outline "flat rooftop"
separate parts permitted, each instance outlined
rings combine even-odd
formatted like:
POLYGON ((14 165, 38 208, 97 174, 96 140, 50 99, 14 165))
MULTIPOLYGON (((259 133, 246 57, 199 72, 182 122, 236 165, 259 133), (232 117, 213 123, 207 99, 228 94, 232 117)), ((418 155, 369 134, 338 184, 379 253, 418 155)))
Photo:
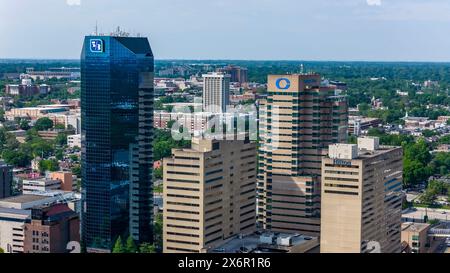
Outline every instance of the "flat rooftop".
POLYGON ((318 237, 314 237, 290 233, 266 233, 268 232, 261 233, 259 232, 241 237, 236 236, 218 247, 210 250, 210 252, 235 253, 241 252, 244 250, 249 253, 283 253, 290 252, 293 247, 309 244, 311 246, 304 249, 308 251, 318 246, 318 237), (278 244, 277 239, 281 239, 291 240, 289 245, 278 244), (269 243, 262 241, 261 237, 269 238, 273 238, 273 243, 269 243), (313 243, 315 239, 317 243, 313 243))
POLYGON ((360 120, 362 122, 367 122, 378 121, 381 119, 377 118, 373 118, 361 116, 349 116, 349 121, 353 121, 360 120))
POLYGON ((416 232, 420 232, 430 227, 430 225, 425 223, 418 223, 408 222, 406 223, 402 223, 402 231, 416 232))
POLYGON ((48 196, 32 195, 18 195, 20 196, 15 196, 6 198, 4 199, 0 199, 0 203, 11 203, 20 204, 38 201, 40 201, 48 198, 48 196))
POLYGON ((359 159, 370 158, 376 156, 392 151, 396 149, 400 149, 402 147, 392 146, 379 146, 379 148, 375 150, 359 150, 358 153, 358 157, 355 159, 359 159))

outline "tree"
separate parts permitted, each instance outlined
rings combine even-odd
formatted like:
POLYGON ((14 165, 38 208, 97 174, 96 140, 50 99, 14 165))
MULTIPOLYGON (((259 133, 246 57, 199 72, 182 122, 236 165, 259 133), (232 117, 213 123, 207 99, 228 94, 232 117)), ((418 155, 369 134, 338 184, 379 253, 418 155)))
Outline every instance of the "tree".
POLYGON ((51 171, 51 172, 60 170, 59 169, 59 165, 58 160, 54 159, 49 159, 51 160, 41 160, 39 163, 39 169, 41 173, 45 173, 47 171, 51 171))
POLYGON ((422 135, 425 137, 432 137, 438 134, 434 131, 427 129, 422 131, 422 135))
POLYGON ((156 253, 156 247, 154 245, 147 243, 143 243, 139 248, 139 252, 142 253, 156 253))
POLYGON ((79 161, 79 157, 77 155, 73 154, 69 156, 70 160, 73 162, 78 162, 79 161))
POLYGON ((112 253, 126 253, 126 250, 123 244, 123 242, 121 236, 119 236, 116 241, 114 247, 112 251, 112 253))
POLYGON ((26 130, 30 129, 29 121, 25 119, 21 119, 19 125, 20 129, 22 130, 26 130))
POLYGON ((41 131, 49 130, 49 129, 53 128, 53 126, 54 124, 52 120, 46 117, 42 118, 41 118, 36 121, 35 126, 34 126, 36 130, 41 131))
POLYGON ((79 166, 74 166, 72 169, 72 173, 78 177, 81 177, 81 167, 79 166))
POLYGON ((61 149, 57 149, 55 153, 55 156, 57 160, 63 160, 64 156, 64 151, 61 149))
POLYGON ((63 132, 60 132, 55 139, 55 144, 59 145, 60 146, 68 145, 67 144, 67 133, 63 132))
POLYGON ((64 125, 62 124, 56 124, 54 127, 54 129, 65 130, 66 129, 64 125))
POLYGON ((433 205, 436 198, 436 194, 433 192, 428 190, 422 195, 421 195, 420 199, 421 203, 425 204, 425 205, 429 206, 433 205))
POLYGON ((155 224, 154 222, 154 227, 155 245, 156 249, 162 249, 163 243, 163 215, 160 213, 156 215, 155 224))
POLYGON ((155 179, 163 179, 163 168, 161 167, 154 170, 154 175, 155 179))
POLYGON ((138 248, 135 243, 131 235, 130 235, 127 240, 126 245, 126 252, 129 253, 136 253, 138 252, 138 248))
POLYGON ((15 150, 4 150, 2 154, 2 158, 4 159, 7 164, 14 166, 21 167, 25 167, 29 166, 32 158, 31 158, 30 154, 15 150))
POLYGON ((0 249, 0 254, 2 253, 6 253, 5 252, 1 247, 0 249))

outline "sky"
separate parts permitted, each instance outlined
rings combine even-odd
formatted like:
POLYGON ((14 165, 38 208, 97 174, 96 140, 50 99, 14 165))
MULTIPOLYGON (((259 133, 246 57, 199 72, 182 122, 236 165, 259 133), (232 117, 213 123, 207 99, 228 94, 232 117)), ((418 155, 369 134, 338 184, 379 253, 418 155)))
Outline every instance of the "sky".
POLYGON ((450 61, 450 1, 446 0, 0 0, 0 58, 67 59, 79 59, 83 37, 93 33, 97 22, 99 32, 110 33, 118 26, 133 34, 139 34, 149 37, 156 59, 288 60, 375 61, 450 61))

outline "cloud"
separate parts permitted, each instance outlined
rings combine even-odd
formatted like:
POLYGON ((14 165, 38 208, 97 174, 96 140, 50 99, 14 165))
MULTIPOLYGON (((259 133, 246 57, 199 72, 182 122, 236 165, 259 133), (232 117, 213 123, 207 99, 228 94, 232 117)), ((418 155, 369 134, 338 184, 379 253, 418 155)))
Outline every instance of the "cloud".
POLYGON ((382 1, 380 0, 366 0, 368 5, 371 6, 380 6, 382 5, 382 1))
POLYGON ((66 0, 66 4, 70 6, 80 6, 81 4, 81 0, 66 0))

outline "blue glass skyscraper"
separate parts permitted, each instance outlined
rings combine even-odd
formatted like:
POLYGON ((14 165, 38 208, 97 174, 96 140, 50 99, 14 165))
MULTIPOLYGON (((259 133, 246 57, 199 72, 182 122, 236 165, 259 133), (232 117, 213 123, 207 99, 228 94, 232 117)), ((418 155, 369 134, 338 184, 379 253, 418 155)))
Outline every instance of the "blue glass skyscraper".
POLYGON ((152 156, 153 96, 154 57, 147 38, 118 36, 89 36, 85 37, 81 58, 81 72, 82 76, 81 93, 82 128, 82 239, 88 250, 110 250, 118 236, 124 237, 130 235, 139 243, 153 241, 152 219, 153 210, 152 175, 153 160, 152 156))

